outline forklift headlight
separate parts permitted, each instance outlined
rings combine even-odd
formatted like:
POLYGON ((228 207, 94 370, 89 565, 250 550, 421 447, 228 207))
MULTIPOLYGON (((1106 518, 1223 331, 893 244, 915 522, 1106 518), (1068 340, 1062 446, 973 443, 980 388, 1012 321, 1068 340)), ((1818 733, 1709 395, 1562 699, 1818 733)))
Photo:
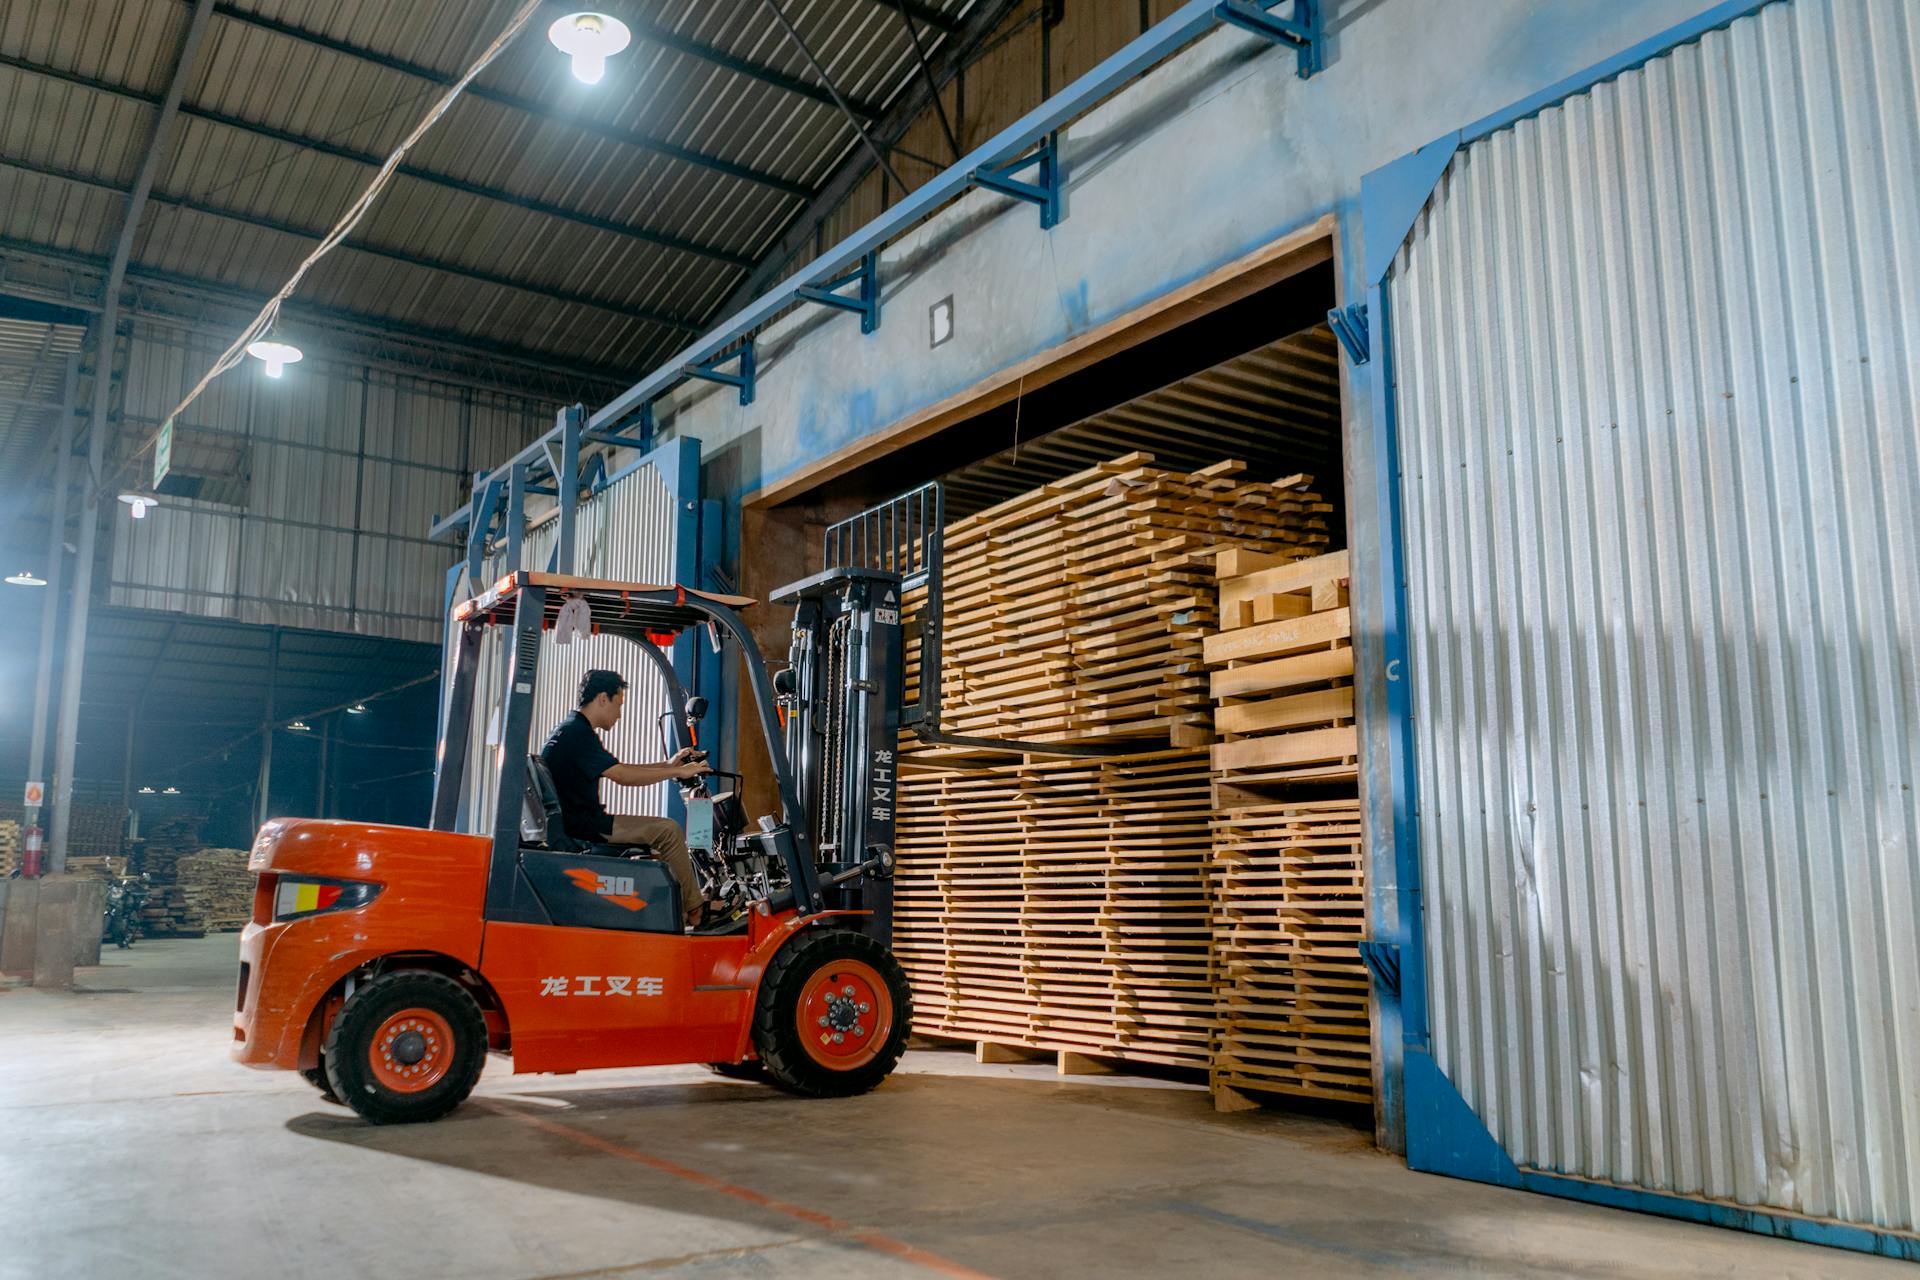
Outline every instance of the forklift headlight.
POLYGON ((361 907, 372 901, 380 891, 381 885, 363 882, 336 882, 284 877, 278 881, 275 891, 274 920, 281 921, 322 913, 361 907))

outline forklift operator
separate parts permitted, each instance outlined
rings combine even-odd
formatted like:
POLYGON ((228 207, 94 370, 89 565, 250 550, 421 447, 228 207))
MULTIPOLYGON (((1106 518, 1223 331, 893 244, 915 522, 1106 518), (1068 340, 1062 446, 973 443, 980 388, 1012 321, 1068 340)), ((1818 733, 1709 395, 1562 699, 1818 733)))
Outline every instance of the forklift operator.
POLYGON ((704 902, 683 832, 673 820, 663 817, 608 814, 600 799, 599 784, 602 777, 619 785, 640 787, 697 777, 705 771, 704 755, 691 748, 681 750, 668 762, 647 764, 623 763, 605 749, 596 732, 611 729, 621 718, 627 682, 617 672, 589 669, 579 688, 578 709, 555 729, 541 751, 559 801, 567 834, 577 839, 602 844, 645 846, 667 865, 680 886, 686 917, 690 923, 699 919, 704 902))

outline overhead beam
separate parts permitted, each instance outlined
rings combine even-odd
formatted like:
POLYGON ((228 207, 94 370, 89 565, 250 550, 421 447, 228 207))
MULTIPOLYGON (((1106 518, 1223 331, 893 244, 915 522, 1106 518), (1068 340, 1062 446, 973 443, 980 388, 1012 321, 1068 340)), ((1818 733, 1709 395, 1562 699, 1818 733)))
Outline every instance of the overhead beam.
MULTIPOLYGON (((971 53, 1019 4, 1021 0, 978 0, 974 8, 925 61, 925 73, 912 81, 884 118, 873 126, 871 133, 883 148, 891 149, 930 105, 939 91, 957 75, 971 53)), ((851 153, 795 216, 775 244, 718 309, 723 315, 744 306, 774 281, 785 266, 812 243, 818 229, 876 168, 869 154, 858 151, 851 153)), ((918 18, 917 6, 906 5, 905 10, 918 18)))
MULTIPOLYGON (((751 261, 743 255, 708 244, 643 228, 404 163, 395 167, 398 173, 422 182, 580 225, 740 267, 751 261)), ((303 149, 375 168, 382 167, 386 158, 292 131, 280 129, 208 109, 187 105, 180 107, 181 114, 303 149)), ((0 53, 0 65, 131 101, 158 107, 158 98, 124 85, 46 66, 0 53)), ((803 196, 809 193, 803 185, 779 179, 780 190, 803 196)), ((569 121, 584 127, 591 122, 569 121)), ((604 133, 608 130, 596 128, 588 131, 604 133)))
MULTIPOLYGON (((696 332, 700 326, 691 318, 639 308, 477 268, 378 246, 361 237, 349 237, 341 243, 343 248, 392 261, 508 289, 537 294, 551 300, 606 311, 626 318, 681 332, 696 332)), ((326 234, 237 210, 223 208, 159 192, 149 194, 149 203, 181 209, 316 242, 326 234)), ((105 178, 0 156, 0 166, 126 196, 128 190, 105 178)))
MULTIPOLYGON (((965 18, 958 22, 939 8, 916 0, 906 0, 903 6, 912 17, 944 33, 952 33, 965 24, 965 18)), ((873 0, 873 2, 885 6, 890 4, 890 0, 873 0)), ((976 0, 977 4, 985 0, 976 0)))
MULTIPOLYGON (((633 16, 625 19, 634 37, 722 68, 747 78, 830 107, 836 105, 831 95, 821 87, 754 60, 633 16)), ((438 84, 451 85, 457 77, 439 70, 226 3, 216 4, 216 14, 227 19, 438 84)), ((547 120, 570 121, 551 107, 476 83, 466 90, 466 95, 494 102, 547 120)), ((874 104, 854 99, 852 106, 868 119, 878 118, 882 110, 874 104)))

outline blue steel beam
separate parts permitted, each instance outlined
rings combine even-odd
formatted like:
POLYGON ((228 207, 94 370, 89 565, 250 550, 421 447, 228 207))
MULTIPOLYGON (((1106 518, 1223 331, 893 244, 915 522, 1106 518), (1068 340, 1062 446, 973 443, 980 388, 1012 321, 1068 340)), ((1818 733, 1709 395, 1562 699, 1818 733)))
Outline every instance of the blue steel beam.
MULTIPOLYGON (((859 269, 860 261, 973 187, 982 173, 1004 172, 1051 135, 1172 54, 1225 21, 1226 0, 1190 0, 1173 13, 819 257, 700 338, 592 414, 587 424, 588 430, 608 430, 688 380, 690 370, 705 370, 794 302, 807 300, 804 290, 859 269)), ((1290 3, 1296 16, 1318 12, 1315 0, 1272 0, 1252 7, 1271 13, 1290 3)), ((431 537, 442 537, 460 527, 465 513, 457 513, 433 526, 431 537)), ((529 460, 543 448, 544 436, 503 465, 529 460)))

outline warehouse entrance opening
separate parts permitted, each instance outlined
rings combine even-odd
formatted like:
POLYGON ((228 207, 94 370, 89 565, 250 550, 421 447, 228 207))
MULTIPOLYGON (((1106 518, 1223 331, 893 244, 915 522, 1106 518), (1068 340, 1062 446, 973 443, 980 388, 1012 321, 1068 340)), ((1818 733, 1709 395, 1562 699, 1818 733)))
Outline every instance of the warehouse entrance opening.
POLYGON ((946 734, 1101 750, 1100 756, 995 752, 901 738, 895 948, 913 984, 918 1033, 976 1044, 984 1057, 1058 1053, 1062 1068, 1178 1069, 1206 1079, 1223 1109, 1275 1103, 1346 1106, 1362 1126, 1374 1094, 1368 981, 1356 947, 1366 928, 1347 576, 1339 347, 1325 320, 1337 297, 1331 241, 1292 246, 1284 267, 1224 281, 1101 341, 978 394, 975 410, 931 429, 906 429, 809 489, 748 512, 748 544, 805 558, 794 565, 749 565, 773 576, 821 569, 824 529, 915 484, 939 480, 944 511, 943 607, 929 630, 925 598, 907 597, 909 705, 915 695, 921 643, 941 645, 940 727, 946 734))

